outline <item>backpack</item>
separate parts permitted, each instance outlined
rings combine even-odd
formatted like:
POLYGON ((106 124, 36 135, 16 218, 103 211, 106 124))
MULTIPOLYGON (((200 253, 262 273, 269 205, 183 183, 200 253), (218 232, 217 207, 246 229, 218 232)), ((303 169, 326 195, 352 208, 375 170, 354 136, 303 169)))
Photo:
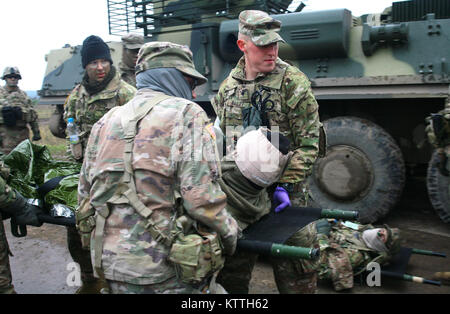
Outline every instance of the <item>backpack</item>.
MULTIPOLYGON (((192 232, 192 228, 185 229, 181 221, 187 221, 188 217, 184 215, 178 218, 174 229, 168 234, 163 233, 155 224, 151 218, 153 212, 140 201, 137 195, 132 166, 132 153, 138 122, 146 116, 155 105, 172 96, 160 95, 147 102, 145 106, 137 108, 135 112, 124 112, 121 119, 126 141, 124 153, 124 160, 125 172, 114 195, 106 203, 108 204, 129 204, 143 217, 147 220, 146 229, 155 241, 160 242, 171 248, 168 260, 174 264, 177 275, 184 283, 193 284, 202 282, 208 276, 219 270, 223 267, 222 247, 219 236, 215 233, 202 233, 198 232, 185 235, 186 232, 192 232)), ((109 206, 98 209, 93 208, 89 199, 84 199, 80 204, 76 212, 77 227, 80 232, 83 248, 88 249, 90 245, 91 234, 94 230, 94 246, 93 250, 94 268, 101 279, 105 277, 101 267, 101 262, 103 247, 103 238, 104 228, 109 212, 109 206)), ((122 107, 116 107, 111 110, 118 110, 122 107)))

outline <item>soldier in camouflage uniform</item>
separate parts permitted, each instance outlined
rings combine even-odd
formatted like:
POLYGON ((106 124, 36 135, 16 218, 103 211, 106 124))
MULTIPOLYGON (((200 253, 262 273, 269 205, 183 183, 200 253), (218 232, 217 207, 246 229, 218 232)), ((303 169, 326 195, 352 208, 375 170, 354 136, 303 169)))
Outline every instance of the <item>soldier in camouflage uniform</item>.
MULTIPOLYGON (((450 176, 450 86, 449 89, 449 95, 446 102, 445 108, 437 113, 443 116, 442 123, 442 127, 440 131, 440 134, 436 134, 431 117, 426 118, 427 124, 426 131, 429 141, 436 150, 438 155, 437 169, 441 175, 446 177, 450 176)), ((442 272, 437 272, 433 275, 433 279, 442 281, 443 284, 450 285, 450 271, 446 271, 442 272)), ((448 194, 450 198, 450 184, 448 187, 448 194)), ((449 204, 444 204, 445 206, 449 204)))
POLYGON ((85 148, 92 126, 96 122, 107 112, 113 107, 120 106, 124 104, 134 97, 136 90, 135 88, 121 79, 119 74, 113 64, 109 48, 100 37, 92 35, 84 40, 82 50, 82 65, 86 71, 81 84, 77 85, 68 97, 65 104, 64 120, 73 117, 80 131, 81 149, 72 148, 72 156, 76 160, 81 162, 83 158, 85 148))
MULTIPOLYGON (((219 181, 222 189, 227 195, 227 209, 238 222, 240 228, 244 229, 256 222, 263 216, 269 213, 272 203, 267 192, 267 188, 281 177, 293 153, 289 151, 289 140, 283 136, 269 131, 265 128, 260 128, 248 132, 238 140, 235 151, 222 160, 222 177, 219 181)), ((290 293, 315 293, 317 288, 317 262, 304 259, 300 259, 287 261, 280 258, 274 258, 271 260, 274 270, 274 275, 279 292, 283 294, 290 293)), ((238 249, 234 255, 226 258, 225 265, 218 277, 217 281, 230 293, 244 294, 248 292, 252 272, 258 255, 253 253, 242 251, 238 249)), ((318 247, 315 224, 314 222, 300 229, 285 243, 292 246, 311 247, 318 247)))
POLYGON ((2 164, 0 167, 0 235, 0 294, 7 294, 16 293, 12 284, 11 267, 10 269, 9 258, 10 252, 4 228, 3 220, 11 217, 17 224, 24 225, 40 226, 42 225, 37 216, 41 211, 39 207, 29 204, 25 198, 20 194, 12 189, 7 185, 5 180, 9 172, 2 164))
POLYGON ((370 224, 366 225, 361 225, 353 223, 323 219, 316 223, 318 231, 318 237, 320 245, 320 259, 319 278, 325 280, 331 280, 336 291, 340 291, 344 289, 352 289, 354 281, 354 275, 362 273, 369 262, 377 262, 381 265, 387 264, 400 248, 401 237, 399 229, 390 227, 385 225, 381 228, 376 228, 370 224))
MULTIPOLYGON (((216 97, 211 101, 216 112, 220 127, 226 137, 227 144, 236 142, 243 132, 243 126, 255 126, 252 121, 246 125, 245 117, 260 93, 259 103, 267 106, 266 119, 261 118, 261 124, 270 127, 273 131, 278 129, 280 133, 288 138, 292 144, 293 155, 283 175, 279 180, 273 199, 283 199, 285 204, 296 206, 306 206, 308 198, 308 190, 306 184, 306 180, 319 153, 319 139, 322 125, 319 120, 318 105, 312 92, 311 85, 308 79, 301 71, 278 58, 278 42, 283 40, 277 32, 281 26, 281 22, 274 19, 264 12, 253 10, 242 11, 240 17, 238 47, 244 54, 230 74, 222 84, 216 97)), ((305 281, 300 285, 311 287, 306 289, 302 288, 295 283, 285 285, 287 289, 302 291, 313 289, 315 279, 311 277, 309 282, 305 281)), ((292 270, 296 268, 289 260, 273 267, 278 274, 288 273, 288 269, 292 270)), ((320 147, 325 147, 323 142, 320 147)), ((286 277, 286 282, 290 279, 286 277)))
MULTIPOLYGON (((82 50, 82 64, 85 69, 85 73, 82 83, 76 86, 67 99, 65 105, 64 121, 71 117, 73 118, 80 131, 80 143, 75 145, 68 145, 73 158, 77 161, 82 162, 86 145, 92 126, 109 110, 114 107, 123 105, 134 97, 136 89, 121 79, 119 74, 113 66, 109 47, 103 41, 100 37, 94 36, 89 36, 84 40, 82 50)), ((78 293, 91 293, 96 291, 99 285, 93 275, 92 267, 88 250, 82 250, 81 243, 78 233, 75 227, 68 227, 68 232, 67 237, 69 250, 74 261, 80 264, 83 286, 79 289, 78 293)))
MULTIPOLYGON (((439 134, 436 134, 435 129, 433 126, 433 119, 430 117, 427 118, 427 124, 426 131, 429 141, 432 145, 437 151, 439 158, 437 167, 440 173, 444 176, 450 176, 450 87, 449 89, 449 96, 447 99, 446 104, 444 109, 438 112, 438 114, 443 116, 441 129, 439 130, 439 134)), ((449 187, 448 192, 450 196, 450 185, 449 187)))
POLYGON ((125 81, 132 86, 136 87, 135 67, 139 50, 144 43, 144 38, 142 35, 132 34, 128 34, 121 37, 123 46, 122 55, 122 60, 119 65, 119 69, 121 73, 121 79, 125 81))
POLYGON ((17 67, 6 67, 3 73, 2 79, 6 81, 6 85, 0 88, 0 107, 1 111, 0 122, 0 147, 6 155, 15 148, 18 144, 24 140, 29 139, 29 130, 27 124, 29 124, 33 133, 32 141, 37 141, 41 139, 38 122, 38 116, 33 107, 31 100, 24 91, 18 87, 18 82, 22 77, 17 67))
POLYGON ((226 80, 222 83, 218 93, 212 102, 214 108, 220 121, 220 127, 227 138, 227 144, 230 139, 235 141, 242 134, 243 118, 243 112, 246 108, 250 108, 256 92, 262 93, 262 99, 269 98, 267 117, 267 125, 272 129, 276 128, 291 141, 294 154, 288 167, 278 185, 286 190, 295 206, 305 205, 307 198, 306 180, 319 153, 319 136, 322 125, 319 120, 318 105, 312 92, 311 85, 308 79, 301 71, 278 58, 278 42, 283 40, 277 32, 282 24, 262 11, 248 10, 240 14, 238 47, 245 53, 226 80))
POLYGON ((124 106, 113 109, 94 125, 88 142, 86 155, 81 172, 79 186, 79 206, 77 210, 77 224, 83 239, 90 240, 92 262, 99 277, 105 276, 111 293, 198 293, 206 283, 194 286, 183 283, 176 276, 175 267, 167 260, 171 245, 170 236, 175 218, 180 211, 187 213, 199 225, 207 226, 219 234, 226 253, 231 255, 235 250, 238 228, 236 222, 226 210, 226 197, 218 183, 220 176, 220 164, 216 153, 212 127, 204 110, 191 100, 196 85, 205 83, 206 79, 194 68, 191 51, 185 46, 164 42, 152 42, 144 45, 140 50, 136 72, 138 92, 134 98, 124 106))

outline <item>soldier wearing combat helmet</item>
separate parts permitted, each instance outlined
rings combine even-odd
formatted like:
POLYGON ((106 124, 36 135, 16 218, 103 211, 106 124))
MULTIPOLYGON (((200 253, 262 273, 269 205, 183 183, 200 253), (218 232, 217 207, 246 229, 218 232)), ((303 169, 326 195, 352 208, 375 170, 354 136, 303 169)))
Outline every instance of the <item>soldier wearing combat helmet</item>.
MULTIPOLYGON (((237 42, 238 47, 244 54, 230 74, 220 86, 218 93, 211 102, 216 112, 219 125, 226 137, 226 143, 234 144, 242 134, 245 129, 250 127, 257 128, 264 126, 274 131, 278 131, 290 140, 293 155, 283 175, 276 184, 276 189, 273 195, 273 199, 277 205, 306 206, 308 199, 308 190, 305 182, 312 171, 312 167, 319 154, 319 147, 325 148, 325 138, 319 118, 317 102, 312 92, 311 85, 307 77, 300 70, 278 58, 278 43, 284 41, 278 33, 281 27, 281 22, 272 18, 265 12, 253 10, 242 11, 239 17, 239 36, 237 42), (319 137, 323 138, 319 146, 319 137)), ((284 287, 278 286, 280 292, 306 291, 302 287, 298 287, 295 283, 291 285, 285 282, 284 287)), ((286 268, 296 268, 288 266, 287 263, 274 268, 282 274, 286 268)), ((310 282, 315 281, 311 274, 310 282)), ((308 289, 313 293, 314 288, 308 289)), ((320 152, 324 155, 324 148, 320 152)), ((309 287, 315 287, 312 283, 309 287)))
POLYGON ((33 134, 32 140, 37 141, 41 139, 38 121, 38 115, 34 109, 31 101, 27 94, 18 87, 18 81, 22 78, 18 67, 5 67, 3 74, 2 79, 6 81, 6 85, 0 88, 0 147, 6 155, 17 146, 21 142, 29 138, 29 130, 27 124, 31 127, 33 134))

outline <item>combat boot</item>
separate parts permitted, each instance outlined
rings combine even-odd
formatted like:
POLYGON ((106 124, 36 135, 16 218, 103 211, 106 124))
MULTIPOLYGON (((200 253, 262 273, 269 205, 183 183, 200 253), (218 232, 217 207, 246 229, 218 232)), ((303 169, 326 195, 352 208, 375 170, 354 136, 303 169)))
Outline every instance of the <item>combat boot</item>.
POLYGON ((102 280, 98 279, 100 278, 95 278, 92 273, 82 273, 81 275, 82 287, 78 288, 75 294, 103 294, 105 290, 109 289, 107 283, 102 280))

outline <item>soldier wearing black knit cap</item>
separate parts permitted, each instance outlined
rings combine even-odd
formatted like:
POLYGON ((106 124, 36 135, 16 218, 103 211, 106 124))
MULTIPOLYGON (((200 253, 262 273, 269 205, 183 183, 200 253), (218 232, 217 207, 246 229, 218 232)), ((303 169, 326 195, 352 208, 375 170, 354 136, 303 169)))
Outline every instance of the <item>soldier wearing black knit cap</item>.
MULTIPOLYGON (((70 118, 74 118, 75 123, 80 131, 80 142, 77 144, 69 144, 69 152, 72 158, 79 162, 83 162, 84 152, 92 126, 107 112, 114 107, 123 105, 133 98, 136 92, 136 89, 121 79, 119 73, 114 66, 109 47, 99 36, 91 35, 84 40, 81 51, 82 63, 85 73, 81 84, 77 85, 68 97, 64 106, 65 109, 63 123, 70 118)), ((78 293, 97 293, 103 285, 93 275, 93 270, 89 251, 82 249, 81 239, 75 227, 68 227, 68 233, 67 235, 69 251, 74 261, 80 264, 81 273, 81 277, 83 285, 78 291, 78 293)))

